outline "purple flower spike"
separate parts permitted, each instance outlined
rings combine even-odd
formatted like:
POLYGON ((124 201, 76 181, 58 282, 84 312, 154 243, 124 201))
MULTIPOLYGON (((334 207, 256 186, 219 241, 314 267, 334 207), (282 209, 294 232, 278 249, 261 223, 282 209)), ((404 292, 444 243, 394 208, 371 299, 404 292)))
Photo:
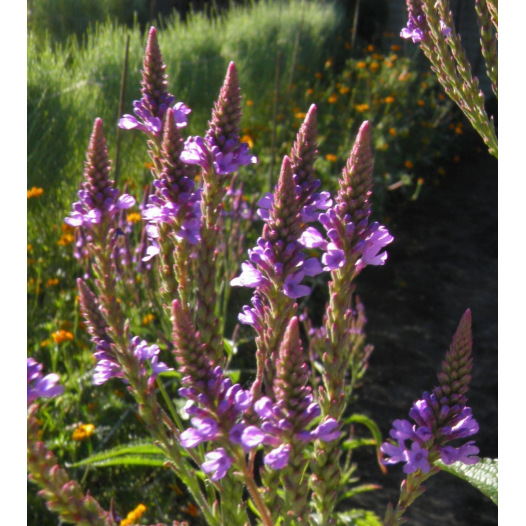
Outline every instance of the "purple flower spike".
POLYGON ((33 358, 29 357, 27 360, 27 406, 31 405, 36 400, 39 398, 50 398, 62 394, 64 390, 63 386, 57 385, 60 379, 58 374, 54 373, 51 373, 43 377, 41 372, 43 367, 40 363, 36 362, 33 358))
POLYGON ((211 480, 215 482, 219 480, 225 476, 232 463, 232 461, 226 452, 224 448, 218 448, 217 450, 210 452, 205 455, 206 461, 201 466, 201 467, 205 473, 212 473, 211 480))
POLYGON ((65 218, 64 222, 70 226, 83 227, 89 231, 102 224, 107 222, 122 210, 132 207, 135 203, 135 199, 127 194, 119 195, 118 189, 114 188, 114 182, 109 178, 110 164, 102 120, 98 117, 94 123, 87 154, 84 173, 84 181, 78 193, 80 200, 73 204, 73 209, 69 217, 65 218))
MULTIPOLYGON (((158 43, 156 27, 151 27, 149 33, 143 63, 141 88, 142 98, 133 102, 135 116, 126 114, 119 120, 118 127, 125 129, 137 129, 144 132, 153 137, 159 138, 163 128, 163 124, 169 108, 175 102, 175 97, 167 92, 167 76, 165 72, 166 67, 164 63, 158 43)), ((173 113, 170 117, 178 128, 185 127, 188 123, 188 114, 192 112, 184 103, 178 102, 173 107, 173 113)))
POLYGON ((440 458, 448 465, 458 461, 468 464, 474 464, 480 460, 476 456, 479 451, 472 440, 458 447, 447 445, 451 440, 468 437, 478 432, 479 426, 473 417, 471 409, 466 404, 467 400, 465 396, 470 378, 471 362, 471 314, 469 310, 462 317, 443 365, 443 370, 439 373, 440 387, 435 388, 432 393, 424 392, 422 399, 414 403, 408 414, 415 423, 413 426, 408 420, 394 420, 390 435, 393 440, 382 444, 381 451, 389 457, 382 460, 385 465, 405 462, 404 473, 412 473, 419 469, 426 474, 430 469, 430 460, 440 458), (412 442, 410 449, 404 444, 408 439, 412 442))

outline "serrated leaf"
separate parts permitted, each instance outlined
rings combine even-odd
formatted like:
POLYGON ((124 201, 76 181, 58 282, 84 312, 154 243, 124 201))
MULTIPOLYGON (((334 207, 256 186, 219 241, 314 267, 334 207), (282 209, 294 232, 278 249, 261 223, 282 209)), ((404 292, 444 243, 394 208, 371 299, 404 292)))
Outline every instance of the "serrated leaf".
POLYGON ((498 459, 483 458, 477 464, 471 465, 467 465, 460 462, 456 462, 448 466, 440 460, 435 462, 441 469, 450 473, 466 481, 476 488, 498 505, 498 459))
POLYGON ((68 465, 74 467, 89 465, 98 466, 119 465, 123 465, 127 463, 130 465, 162 465, 166 460, 157 446, 150 442, 142 442, 138 443, 122 445, 93 455, 81 461, 68 465), (147 464, 152 461, 156 462, 153 464, 147 464), (128 462, 123 462, 124 458, 128 462), (139 461, 142 457, 143 461, 139 461), (115 463, 107 463, 109 462, 117 462, 115 463))
POLYGON ((164 465, 167 459, 161 455, 155 456, 151 455, 145 456, 123 455, 113 458, 96 460, 90 457, 71 465, 72 467, 85 466, 99 467, 122 466, 138 466, 161 467, 164 465))

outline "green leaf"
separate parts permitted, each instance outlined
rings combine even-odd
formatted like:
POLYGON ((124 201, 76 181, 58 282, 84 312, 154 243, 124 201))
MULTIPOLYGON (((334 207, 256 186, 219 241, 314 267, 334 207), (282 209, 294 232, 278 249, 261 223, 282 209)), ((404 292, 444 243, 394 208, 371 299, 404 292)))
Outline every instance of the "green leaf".
POLYGON ((140 443, 129 444, 115 447, 115 448, 98 453, 80 461, 69 465, 70 467, 74 467, 90 465, 97 467, 102 467, 118 465, 134 465, 157 466, 162 466, 167 459, 162 453, 159 448, 150 442, 138 442, 140 443))
POLYGON ((354 526, 382 526, 382 523, 379 517, 373 512, 368 510, 358 509, 354 509, 344 512, 337 513, 337 525, 354 526))
POLYGON ((482 458, 479 463, 472 465, 467 465, 460 462, 456 462, 450 465, 446 465, 440 459, 434 463, 442 469, 466 481, 476 488, 498 505, 498 459, 482 458))
POLYGON ((125 466, 138 466, 161 467, 164 465, 167 460, 164 456, 145 456, 123 455, 118 457, 98 460, 90 457, 71 465, 72 467, 85 466, 89 465, 95 467, 125 466))

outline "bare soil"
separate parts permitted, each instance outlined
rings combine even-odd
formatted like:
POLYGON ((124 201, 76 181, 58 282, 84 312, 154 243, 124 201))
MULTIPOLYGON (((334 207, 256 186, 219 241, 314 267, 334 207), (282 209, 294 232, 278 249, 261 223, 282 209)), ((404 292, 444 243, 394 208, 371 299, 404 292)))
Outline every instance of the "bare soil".
MULTIPOLYGON (((366 269, 358 280, 357 290, 366 308, 368 341, 375 346, 364 383, 355 409, 368 415, 378 423, 383 434, 387 437, 393 418, 405 418, 413 402, 437 384, 436 374, 460 319, 466 309, 471 307, 473 322, 473 377, 468 397, 480 430, 475 438, 482 457, 497 458, 497 161, 479 147, 477 154, 458 163, 451 163, 447 172, 439 181, 432 182, 418 199, 401 207, 391 207, 386 214, 392 218, 387 226, 396 240, 388 247, 389 258, 385 266, 366 269)), ((447 473, 440 473, 428 481, 426 492, 407 512, 408 524, 423 526, 492 526, 497 524, 497 507, 486 497, 466 483, 447 473)), ((401 465, 390 466, 387 475, 382 475, 372 458, 369 464, 364 456, 366 471, 361 470, 362 481, 380 484, 384 489, 358 497, 355 504, 374 510, 382 517, 388 502, 396 503, 403 474, 401 465)))

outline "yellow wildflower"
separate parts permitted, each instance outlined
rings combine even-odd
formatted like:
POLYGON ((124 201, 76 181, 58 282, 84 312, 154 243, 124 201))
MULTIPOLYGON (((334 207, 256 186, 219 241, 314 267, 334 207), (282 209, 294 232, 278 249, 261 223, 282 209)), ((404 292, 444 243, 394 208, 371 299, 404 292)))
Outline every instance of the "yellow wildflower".
POLYGON ((348 93, 350 91, 350 87, 348 86, 342 86, 339 91, 340 91, 340 95, 341 93, 342 95, 348 93))
POLYGON ((146 170, 147 169, 151 170, 154 166, 153 162, 145 162, 144 164, 143 162, 143 166, 146 170))
POLYGON ((328 102, 332 104, 333 103, 337 102, 338 98, 336 94, 331 95, 328 99, 328 102))
POLYGON ((58 344, 62 343, 66 341, 70 341, 74 339, 74 335, 70 332, 62 329, 58 331, 56 331, 51 335, 54 342, 58 344))
POLYGON ((58 285, 59 281, 59 279, 57 278, 51 278, 47 280, 46 286, 49 287, 53 286, 58 285))
POLYGON ((136 523, 141 517, 147 509, 144 504, 139 504, 135 509, 128 513, 127 517, 120 522, 120 526, 129 526, 136 523))
POLYGON ((138 212, 129 212, 126 217, 126 221, 130 223, 136 223, 140 221, 141 221, 141 214, 138 212))
POLYGON ((39 188, 34 186, 31 189, 27 190, 27 199, 34 198, 32 197, 37 197, 41 196, 44 192, 44 190, 43 188, 39 188))
POLYGON ((253 101, 251 100, 247 100, 246 103, 246 105, 250 107, 251 106, 253 106, 253 101))
POLYGON ((395 100, 393 96, 389 96, 385 98, 384 101, 386 104, 390 104, 394 102, 395 100))
POLYGON ((304 119, 306 115, 306 113, 302 112, 298 112, 294 114, 295 118, 298 119, 304 119))
POLYGON ((253 139, 252 138, 250 134, 246 133, 241 137, 240 142, 245 143, 247 143, 250 149, 252 149, 254 145, 253 139))
POLYGON ((361 61, 357 63, 356 66, 359 69, 363 69, 367 67, 367 66, 366 62, 362 61, 361 61))
POLYGON ((405 167, 410 170, 413 169, 414 165, 411 160, 406 160, 404 164, 405 167))
POLYGON ((356 110, 361 113, 366 111, 369 110, 369 105, 367 104, 356 104, 355 107, 356 110))
POLYGON ((370 68, 372 72, 377 71, 380 67, 380 66, 377 61, 373 61, 372 63, 371 61, 370 68))
POLYGON ((155 319, 155 317, 153 314, 149 313, 144 316, 142 321, 143 325, 147 325, 155 319))
POLYGON ((85 440, 93 435, 95 429, 95 425, 91 424, 80 424, 74 431, 72 435, 72 440, 77 441, 81 441, 85 440))
POLYGON ((326 154, 325 156, 326 160, 327 160, 331 162, 336 162, 337 160, 337 156, 333 154, 326 154))
POLYGON ((62 246, 66 246, 74 242, 75 238, 74 234, 68 233, 63 233, 57 242, 57 245, 62 246))
POLYGON ((333 66, 333 60, 334 59, 330 58, 325 62, 325 67, 329 68, 333 66))

